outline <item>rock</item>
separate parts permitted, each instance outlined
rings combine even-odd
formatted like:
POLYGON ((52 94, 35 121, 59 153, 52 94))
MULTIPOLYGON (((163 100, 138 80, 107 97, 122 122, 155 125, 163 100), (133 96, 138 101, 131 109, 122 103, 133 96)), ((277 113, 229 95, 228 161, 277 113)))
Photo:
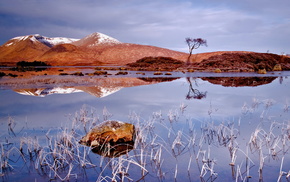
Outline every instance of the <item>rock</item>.
POLYGON ((216 73, 221 73, 222 72, 221 69, 217 68, 213 71, 216 73))
POLYGON ((119 121, 107 121, 98 125, 94 128, 78 142, 83 145, 85 145, 91 147, 93 152, 106 157, 118 157, 121 155, 125 154, 131 150, 133 149, 135 137, 135 129, 134 125, 127 123, 119 121))
POLYGON ((154 72, 154 75, 162 75, 164 73, 160 72, 154 72))
POLYGON ((273 69, 273 71, 282 71, 282 69, 281 64, 276 64, 273 69))
POLYGON ((187 70, 187 72, 191 72, 189 73, 194 72, 194 69, 191 69, 191 68, 187 70))
POLYGON ((260 69, 258 70, 258 74, 267 74, 267 72, 265 68, 264 69, 260 69))

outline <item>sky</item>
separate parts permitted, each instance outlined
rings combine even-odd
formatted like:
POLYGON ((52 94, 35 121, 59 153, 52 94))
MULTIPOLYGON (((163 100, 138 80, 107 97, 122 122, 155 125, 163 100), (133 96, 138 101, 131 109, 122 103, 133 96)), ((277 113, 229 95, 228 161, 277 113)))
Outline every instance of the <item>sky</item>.
POLYGON ((38 34, 49 37, 58 37, 81 38, 95 32, 99 32, 110 36, 117 39, 122 42, 156 46, 184 52, 188 52, 188 48, 184 38, 202 38, 207 40, 208 47, 202 46, 193 53, 219 51, 244 51, 267 52, 279 54, 290 54, 290 0, 216 0, 104 0, 0 0, 0 46, 13 37, 25 35, 38 34))

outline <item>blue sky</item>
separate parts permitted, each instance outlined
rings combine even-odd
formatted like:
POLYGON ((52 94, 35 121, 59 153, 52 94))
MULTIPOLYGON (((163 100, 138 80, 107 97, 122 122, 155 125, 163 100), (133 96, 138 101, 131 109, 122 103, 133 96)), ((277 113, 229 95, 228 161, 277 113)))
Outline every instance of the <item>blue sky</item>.
POLYGON ((229 0, 151 0, 144 1, 138 0, 108 0, 104 1, 98 0, 11 0, 0 0, 0 43, 1 45, 10 39, 17 36, 35 34, 39 34, 50 37, 60 37, 81 38, 94 32, 100 32, 113 37, 123 42, 158 46, 180 51, 187 52, 187 46, 185 42, 185 37, 202 38, 206 39, 208 43, 208 47, 202 47, 194 52, 229 51, 243 51, 270 52, 279 54, 284 53, 290 54, 290 0, 245 0, 241 1, 229 0))

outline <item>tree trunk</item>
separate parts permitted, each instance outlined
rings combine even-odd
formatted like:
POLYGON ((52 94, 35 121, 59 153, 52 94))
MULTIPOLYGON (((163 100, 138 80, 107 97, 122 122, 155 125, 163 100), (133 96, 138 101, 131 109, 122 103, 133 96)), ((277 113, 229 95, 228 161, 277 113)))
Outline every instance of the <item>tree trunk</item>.
POLYGON ((190 59, 192 54, 192 51, 190 51, 187 61, 187 65, 191 64, 190 63, 190 59))

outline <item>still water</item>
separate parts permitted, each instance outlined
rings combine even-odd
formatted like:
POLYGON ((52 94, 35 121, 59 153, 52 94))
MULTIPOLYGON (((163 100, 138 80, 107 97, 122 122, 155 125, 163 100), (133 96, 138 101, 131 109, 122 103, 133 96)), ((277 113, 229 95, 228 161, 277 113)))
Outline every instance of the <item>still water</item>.
POLYGON ((13 84, 1 84, 0 97, 0 118, 1 166, 0 177, 1 181, 47 181, 51 180, 90 181, 192 181, 285 181, 290 180, 290 157, 289 153, 290 143, 290 86, 289 71, 277 74, 260 75, 244 74, 202 74, 194 73, 186 75, 175 75, 167 77, 146 76, 137 78, 133 76, 119 77, 96 77, 92 78, 67 76, 67 80, 79 79, 78 83, 51 81, 41 83, 21 85, 13 84), (121 157, 111 158, 101 156, 92 152, 89 147, 80 145, 78 141, 94 126, 106 120, 118 120, 133 124, 138 132, 134 149, 121 157), (70 145, 64 145, 65 141, 69 141, 70 145))

